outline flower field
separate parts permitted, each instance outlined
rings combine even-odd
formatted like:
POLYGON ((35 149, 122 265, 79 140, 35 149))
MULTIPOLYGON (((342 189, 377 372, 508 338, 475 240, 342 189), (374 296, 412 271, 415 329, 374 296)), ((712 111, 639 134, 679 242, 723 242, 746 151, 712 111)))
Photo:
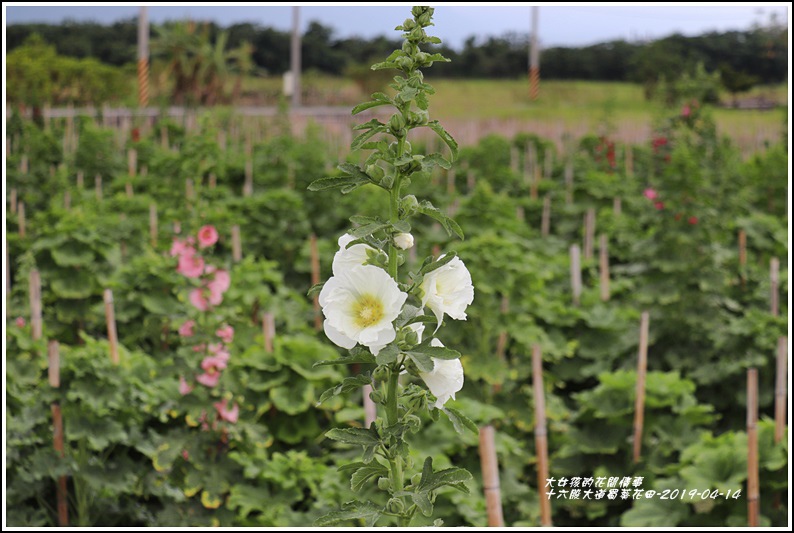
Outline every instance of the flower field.
MULTIPOLYGON (((437 136, 399 142, 400 153, 377 140, 389 133, 402 140, 411 123, 364 112, 372 135, 354 140, 353 152, 339 151, 317 126, 293 135, 286 110, 268 122, 217 112, 200 113, 195 121, 138 118, 128 130, 106 127, 95 116, 33 121, 13 115, 6 124, 6 521, 8 526, 213 526, 410 525, 628 527, 786 525, 789 520, 787 398, 788 264, 788 152, 784 139, 747 159, 716 131, 708 108, 688 101, 656 124, 653 143, 627 146, 600 135, 565 140, 565 150, 538 135, 488 136, 475 145, 459 147, 440 126, 429 126, 437 136), (395 194, 359 185, 383 179, 366 150, 373 150, 399 169, 395 194), (412 200, 398 195, 410 172, 412 200)), ((419 95, 408 74, 399 94, 419 95)))

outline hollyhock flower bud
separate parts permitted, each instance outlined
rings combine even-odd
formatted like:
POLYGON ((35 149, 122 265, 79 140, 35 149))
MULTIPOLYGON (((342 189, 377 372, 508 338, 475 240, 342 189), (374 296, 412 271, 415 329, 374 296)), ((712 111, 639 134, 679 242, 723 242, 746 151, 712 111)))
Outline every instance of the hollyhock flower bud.
POLYGON ((404 250, 411 248, 414 244, 414 240, 413 236, 409 233, 399 233, 394 236, 394 243, 397 248, 404 250))

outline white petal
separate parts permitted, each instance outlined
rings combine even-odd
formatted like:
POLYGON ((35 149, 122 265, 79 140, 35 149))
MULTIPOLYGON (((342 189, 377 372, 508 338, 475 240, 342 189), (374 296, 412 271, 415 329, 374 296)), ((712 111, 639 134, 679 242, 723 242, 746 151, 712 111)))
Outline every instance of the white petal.
POLYGON ((324 320, 324 331, 328 338, 338 346, 347 349, 351 349, 357 344, 356 341, 349 338, 329 324, 329 320, 324 320))
POLYGON ((425 373, 420 373, 420 376, 437 399, 436 408, 441 408, 449 398, 454 398, 456 393, 461 390, 464 382, 463 368, 459 359, 447 360, 433 358, 434 368, 431 372, 425 373))

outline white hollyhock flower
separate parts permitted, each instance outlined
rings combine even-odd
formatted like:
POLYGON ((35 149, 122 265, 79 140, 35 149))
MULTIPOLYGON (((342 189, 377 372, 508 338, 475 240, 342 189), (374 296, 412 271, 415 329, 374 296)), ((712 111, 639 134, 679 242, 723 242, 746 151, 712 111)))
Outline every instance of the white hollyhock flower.
MULTIPOLYGON (((464 379, 463 368, 459 359, 448 360, 435 358, 432 358, 434 365, 433 371, 427 372, 418 373, 437 400, 435 407, 439 409, 451 398, 455 400, 455 394, 462 389, 464 379)), ((443 344, 437 339, 432 339, 430 346, 443 347, 443 344)))
POLYGON ((347 244, 357 239, 351 235, 345 232, 338 240, 338 244, 340 248, 335 254, 332 265, 332 271, 334 276, 338 276, 342 271, 351 269, 356 266, 364 265, 368 258, 367 254, 367 250, 375 251, 375 249, 365 244, 356 244, 346 249, 347 244))
POLYGON ((400 290, 397 284, 382 268, 371 265, 358 265, 348 269, 342 269, 326 282, 319 296, 319 302, 325 317, 324 330, 329 339, 340 347, 350 349, 359 343, 376 351, 396 339, 396 333, 392 323, 398 316, 408 295, 400 290))
MULTIPOLYGON (((427 306, 434 312, 440 325, 445 313, 455 320, 466 320, 466 308, 473 302, 474 290, 470 274, 461 259, 456 256, 447 264, 431 272, 424 277, 421 287, 422 293, 422 305, 427 306)), ((443 254, 439 259, 444 258, 443 254)))
POLYGON ((394 243, 397 248, 404 250, 411 248, 414 244, 414 237, 409 233, 399 233, 394 236, 394 243))

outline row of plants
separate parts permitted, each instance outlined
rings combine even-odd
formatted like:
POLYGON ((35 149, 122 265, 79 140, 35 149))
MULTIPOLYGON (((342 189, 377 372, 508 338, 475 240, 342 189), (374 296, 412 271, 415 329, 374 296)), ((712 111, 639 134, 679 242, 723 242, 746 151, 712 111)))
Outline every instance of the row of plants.
MULTIPOLYGON (((6 218, 12 287, 7 313, 7 505, 9 525, 55 525, 55 479, 69 475, 70 517, 76 525, 145 525, 300 526, 340 509, 338 525, 364 525, 375 515, 368 506, 351 513, 345 502, 368 502, 385 509, 390 499, 376 488, 379 471, 349 477, 362 448, 322 437, 327 430, 361 428, 364 418, 360 386, 344 367, 315 366, 342 353, 312 328, 310 234, 317 235, 322 280, 333 275, 331 261, 351 213, 373 215, 389 211, 389 199, 363 188, 335 197, 307 190, 310 183, 330 176, 344 179, 360 163, 356 153, 330 172, 335 161, 317 129, 296 138, 280 123, 252 148, 253 195, 243 195, 247 157, 244 142, 223 148, 216 141, 225 118, 209 114, 195 133, 164 119, 172 148, 163 149, 158 135, 141 135, 119 150, 114 135, 87 118, 76 122, 80 141, 75 151, 63 151, 64 124, 52 123, 47 131, 16 117, 9 126, 13 149, 7 160, 7 184, 26 205, 26 236, 19 236, 19 210, 6 218), (47 385, 44 341, 30 341, 27 278, 33 268, 41 272, 45 338, 61 342, 61 387, 47 385), (122 356, 119 367, 109 361, 102 291, 112 288, 122 356), (67 447, 64 459, 53 452, 49 403, 62 404, 67 447), (272 352, 266 349, 261 323, 263 311, 274 313, 277 333, 272 352), (232 261, 231 228, 239 224, 245 258, 232 261), (147 175, 127 175, 125 157, 131 147, 147 175), (149 238, 149 205, 157 205, 159 225, 154 247, 149 238), (347 379, 349 395, 317 401, 347 379), (92 178, 103 179, 102 201, 97 200, 92 178), (195 198, 185 198, 185 179, 193 180, 195 198)), ((544 488, 537 483, 530 354, 533 343, 543 348, 551 475, 555 477, 641 476, 643 488, 743 491, 741 498, 664 500, 553 498, 554 524, 611 526, 742 525, 746 523, 745 369, 759 368, 762 524, 785 525, 788 509, 772 496, 786 490, 787 439, 773 443, 774 347, 787 330, 787 154, 784 142, 744 161, 698 106, 689 103, 658 124, 653 144, 634 147, 631 175, 619 155, 627 150, 606 138, 583 137, 570 152, 556 156, 534 199, 523 170, 529 144, 541 158, 554 153, 552 142, 526 133, 510 140, 493 135, 460 150, 452 189, 444 167, 414 173, 411 193, 454 215, 467 239, 453 241, 441 223, 411 227, 415 253, 404 253, 410 271, 437 247, 463 258, 477 290, 466 320, 445 323, 443 342, 459 351, 466 378, 458 399, 445 403, 478 425, 496 426, 505 522, 515 526, 537 525, 544 488), (595 208, 597 232, 609 236, 611 299, 599 299, 597 259, 583 260, 584 291, 578 306, 572 304, 568 247, 582 240, 582 217, 595 208), (631 434, 640 312, 650 311, 650 348, 642 461, 633 464, 631 434), (780 258, 780 316, 769 313, 769 260, 780 258), (540 222, 546 195, 551 206, 551 234, 541 235, 540 222), (564 178, 567 164, 573 165, 573 202, 567 203, 564 178), (737 231, 746 231, 748 262, 739 263, 737 231)), ((466 468, 474 477, 459 491, 440 491, 431 502, 446 526, 486 524, 476 434, 457 431, 453 422, 416 412, 425 430, 410 437, 409 464, 433 457, 433 469, 466 468)), ((356 373, 374 371, 375 364, 361 360, 356 373)), ((432 524, 432 520, 417 512, 413 524, 432 524)), ((416 141, 413 153, 429 153, 416 141)))

